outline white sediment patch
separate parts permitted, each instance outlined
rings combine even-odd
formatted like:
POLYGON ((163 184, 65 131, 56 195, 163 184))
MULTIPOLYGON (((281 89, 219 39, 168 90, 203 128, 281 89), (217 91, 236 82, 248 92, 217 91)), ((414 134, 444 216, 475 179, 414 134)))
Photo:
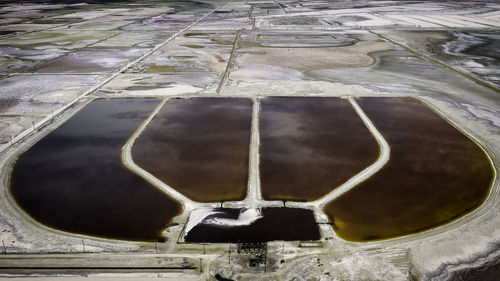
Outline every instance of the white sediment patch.
POLYGON ((464 33, 460 32, 456 32, 452 34, 456 37, 455 39, 443 44, 443 52, 446 54, 454 55, 455 56, 460 55, 464 55, 462 52, 467 49, 471 46, 477 44, 482 43, 481 39, 471 35, 464 33))
POLYGON ((484 65, 483 65, 472 60, 469 60, 464 63, 464 65, 468 68, 484 68, 484 65))
POLYGON ((222 89, 221 94, 227 96, 247 96, 252 97, 261 96, 319 96, 332 97, 355 96, 382 96, 388 94, 357 85, 349 85, 341 83, 335 83, 324 81, 273 81, 253 80, 249 81, 233 80, 222 89))
POLYGON ((499 112, 491 111, 493 110, 480 106, 476 106, 469 104, 462 104, 467 110, 469 112, 478 118, 490 121, 492 125, 500 128, 500 116, 499 112))
POLYGON ((222 218, 214 217, 208 218, 208 217, 224 213, 213 208, 201 208, 192 211, 189 217, 189 219, 184 230, 184 238, 197 224, 208 224, 226 226, 240 226, 249 225, 263 217, 262 211, 260 208, 256 208, 242 209, 237 219, 222 218))
POLYGON ((194 210, 190 213, 189 218, 185 227, 184 232, 184 236, 186 236, 192 228, 201 223, 205 220, 205 218, 211 215, 216 214, 221 212, 216 211, 215 212, 213 208, 200 208, 194 210))
POLYGON ((292 68, 283 67, 264 64, 249 64, 242 66, 236 70, 231 72, 231 78, 235 80, 290 80, 297 81, 304 80, 305 78, 302 72, 292 68))
POLYGON ((209 224, 221 225, 226 226, 238 226, 249 225, 256 221, 257 220, 263 217, 261 209, 257 208, 250 208, 248 209, 242 209, 237 219, 219 218, 216 217, 205 220, 204 223, 209 224))

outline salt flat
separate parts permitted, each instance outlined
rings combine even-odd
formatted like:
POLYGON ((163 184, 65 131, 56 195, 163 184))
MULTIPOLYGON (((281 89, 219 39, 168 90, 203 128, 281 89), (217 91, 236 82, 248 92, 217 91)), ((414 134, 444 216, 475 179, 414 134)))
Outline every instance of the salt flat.
MULTIPOLYGON (((72 278, 88 275, 94 277, 166 278, 172 280, 215 280, 216 276, 233 280, 461 280, 471 273, 481 274, 475 280, 491 280, 499 274, 500 244, 500 209, 498 168, 500 164, 500 53, 500 5, 494 1, 334 1, 246 0, 154 1, 63 1, 55 5, 42 0, 17 2, 3 1, 0 5, 0 198, 0 278, 21 277, 31 274, 47 278, 49 273, 72 278), (347 99, 353 106, 361 97, 408 98, 419 100, 484 151, 493 167, 489 193, 482 203, 448 223, 388 239, 363 242, 350 242, 337 236, 331 222, 320 207, 326 199, 312 202, 262 200, 260 187, 261 103, 268 97, 313 97, 347 99), (12 171, 21 156, 95 101, 101 99, 134 99, 152 98, 159 104, 123 145, 121 160, 131 174, 138 174, 144 182, 179 201, 183 209, 161 230, 166 242, 115 240, 48 226, 21 207, 11 191, 12 171), (134 141, 146 130, 162 107, 173 99, 203 98, 247 98, 253 105, 248 170, 248 196, 245 200, 199 203, 186 198, 137 164, 132 155, 134 141), (267 263, 258 267, 249 267, 249 255, 235 253, 236 245, 227 243, 186 243, 182 237, 190 215, 200 218, 200 210, 249 207, 303 207, 313 211, 321 236, 316 248, 302 241, 271 241, 267 243, 267 263), (140 260, 144 270, 133 269, 131 265, 140 260), (157 263, 162 257, 169 261, 157 263)), ((382 169, 393 155, 386 147, 383 161, 368 176, 382 169)), ((363 121, 373 134, 377 126, 367 113, 363 121)), ((366 178, 357 174, 346 192, 366 178)), ((385 141, 383 131, 377 138, 379 145, 385 141)), ((254 213, 251 223, 261 216, 257 208, 254 213)), ((102 212, 113 212, 110 205, 102 212)))

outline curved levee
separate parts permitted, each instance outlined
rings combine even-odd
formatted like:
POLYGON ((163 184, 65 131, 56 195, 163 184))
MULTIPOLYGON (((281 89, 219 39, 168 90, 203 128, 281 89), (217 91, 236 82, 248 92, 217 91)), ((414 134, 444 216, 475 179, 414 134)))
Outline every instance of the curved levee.
POLYGON ((370 241, 397 237, 422 231, 448 223, 470 212, 480 206, 487 197, 494 177, 494 171, 488 155, 472 140, 447 122, 418 100, 410 98, 362 98, 357 100, 363 110, 388 141, 391 147, 391 160, 376 174, 360 184, 355 188, 325 206, 324 210, 334 224, 335 231, 341 238, 352 241, 370 241))

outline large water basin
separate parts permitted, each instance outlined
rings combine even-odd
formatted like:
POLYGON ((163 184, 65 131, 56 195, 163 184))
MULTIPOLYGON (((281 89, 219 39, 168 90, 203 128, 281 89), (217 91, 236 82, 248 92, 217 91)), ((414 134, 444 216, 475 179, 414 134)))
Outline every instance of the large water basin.
POLYGON ((494 174, 492 165, 487 155, 475 142, 446 121, 421 102, 412 98, 360 98, 358 103, 389 143, 391 150, 391 159, 381 170, 349 192, 325 206, 324 210, 333 222, 336 233, 344 239, 354 241, 367 241, 391 238, 425 230, 445 224, 466 214, 481 205, 488 195, 494 174))
POLYGON ((106 100, 102 99, 93 101, 62 125, 50 133, 20 156, 14 167, 11 180, 11 192, 19 205, 35 220, 50 227, 65 231, 102 237, 144 241, 160 241, 165 239, 161 233, 180 210, 180 205, 175 201, 123 166, 121 158, 121 148, 137 128, 148 116, 159 102, 157 99, 120 99, 106 100))

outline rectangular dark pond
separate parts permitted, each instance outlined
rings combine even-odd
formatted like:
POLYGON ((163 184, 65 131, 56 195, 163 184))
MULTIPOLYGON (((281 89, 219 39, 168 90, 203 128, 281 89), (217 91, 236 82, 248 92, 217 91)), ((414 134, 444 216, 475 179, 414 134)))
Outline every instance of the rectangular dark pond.
POLYGON ((192 228, 185 235, 185 242, 192 242, 230 243, 247 242, 289 241, 304 241, 319 240, 321 237, 312 211, 307 209, 287 208, 264 208, 257 219, 255 219, 255 213, 248 215, 248 212, 252 213, 255 210, 249 209, 240 209, 220 208, 214 210, 199 223, 192 228), (245 225, 244 221, 252 221, 252 216, 255 220, 245 225))
POLYGON ((133 158, 136 163, 162 181, 191 199, 200 202, 208 202, 228 200, 240 200, 245 198, 247 187, 249 152, 252 111, 252 103, 250 99, 230 98, 195 98, 191 99, 177 99, 168 101, 150 123, 143 133, 136 141, 132 149, 133 158))
POLYGON ((180 207, 178 203, 123 166, 121 159, 121 148, 137 128, 149 115, 159 101, 155 99, 122 99, 104 100, 94 100, 71 118, 26 151, 15 164, 11 180, 11 192, 19 205, 36 220, 50 227, 66 231, 103 237, 132 240, 155 241, 164 239, 161 234, 173 217, 179 213, 180 207))
POLYGON ((347 193, 325 206, 324 211, 334 223, 334 229, 339 236, 347 240, 356 241, 365 241, 390 238, 421 231, 447 223, 477 208, 487 197, 493 178, 493 170, 489 159, 485 153, 476 143, 439 116, 418 100, 411 98, 360 98, 358 102, 367 115, 389 143, 391 150, 391 160, 377 173, 347 193))
POLYGON ((261 154, 261 182, 263 198, 267 200, 279 200, 312 201, 322 197, 377 160, 379 153, 379 148, 376 141, 348 101, 338 98, 315 98, 302 97, 298 98, 267 98, 262 100, 260 119, 261 154))

